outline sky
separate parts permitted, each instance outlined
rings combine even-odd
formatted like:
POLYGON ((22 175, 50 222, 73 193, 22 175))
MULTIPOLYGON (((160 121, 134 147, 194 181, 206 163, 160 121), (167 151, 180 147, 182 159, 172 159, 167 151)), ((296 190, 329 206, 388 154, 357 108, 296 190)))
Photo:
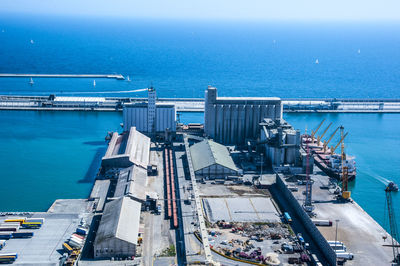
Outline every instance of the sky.
POLYGON ((205 20, 209 19, 216 20, 252 20, 261 21, 265 20, 306 21, 400 21, 400 0, 240 0, 121 0, 5 0, 1 0, 0 13, 19 14, 24 14, 66 16, 76 15, 83 16, 159 19, 188 19, 205 20))

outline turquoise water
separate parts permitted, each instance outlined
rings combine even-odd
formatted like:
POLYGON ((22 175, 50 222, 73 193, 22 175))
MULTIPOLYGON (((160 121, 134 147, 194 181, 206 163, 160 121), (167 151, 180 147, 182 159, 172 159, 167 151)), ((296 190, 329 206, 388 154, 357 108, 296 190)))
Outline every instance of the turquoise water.
MULTIPOLYGON (((326 123, 320 128, 324 129, 328 124, 328 122, 333 122, 333 125, 326 135, 332 133, 335 126, 343 125, 349 133, 345 140, 345 149, 348 154, 356 157, 357 169, 357 177, 355 181, 349 184, 353 197, 362 208, 366 211, 376 220, 388 230, 388 224, 384 220, 385 198, 385 193, 384 191, 386 180, 392 180, 400 185, 400 140, 399 136, 400 128, 400 115, 396 114, 319 114, 311 113, 309 114, 284 114, 285 119, 291 123, 294 127, 300 129, 303 133, 307 125, 308 131, 316 128, 323 118, 326 118, 326 123)), ((395 210, 400 210, 400 191, 393 193, 393 199, 395 210)), ((339 133, 336 138, 332 139, 331 143, 337 143, 339 133)))
POLYGON ((113 130, 119 130, 121 118, 121 113, 67 112, 42 112, 20 111, 0 111, 0 135, 2 139, 0 158, 0 211, 46 211, 55 199, 62 198, 84 198, 88 197, 101 158, 105 152, 106 146, 104 138, 107 132, 113 130))
MULTIPOLYGON (((51 93, 63 95, 145 96, 145 93, 94 93, 98 91, 116 91, 138 89, 154 84, 159 97, 202 97, 208 84, 218 87, 220 96, 254 96, 305 97, 321 98, 328 97, 400 98, 400 28, 398 23, 273 23, 250 23, 203 21, 165 21, 88 19, 76 17, 41 17, 0 14, 0 73, 118 73, 131 76, 132 82, 98 79, 94 88, 92 79, 36 79, 33 87, 26 78, 0 78, 0 94, 47 95, 51 93)), ((16 112, 0 111, 0 130, 3 142, 0 149, 0 210, 46 210, 55 199, 87 197, 99 159, 105 148, 104 137, 107 131, 119 130, 120 114, 104 113, 90 113, 16 112)), ((286 114, 286 118, 296 127, 304 130, 306 123, 311 129, 325 116, 337 124, 343 124, 350 133, 346 141, 348 153, 357 156, 358 174, 356 182, 351 185, 353 196, 374 218, 383 224, 384 184, 379 180, 392 179, 399 183, 399 139, 400 115, 392 114, 306 114, 286 114)), ((202 114, 186 114, 181 117, 182 122, 202 122, 202 114)), ((400 207, 399 196, 395 195, 395 204, 400 207)))

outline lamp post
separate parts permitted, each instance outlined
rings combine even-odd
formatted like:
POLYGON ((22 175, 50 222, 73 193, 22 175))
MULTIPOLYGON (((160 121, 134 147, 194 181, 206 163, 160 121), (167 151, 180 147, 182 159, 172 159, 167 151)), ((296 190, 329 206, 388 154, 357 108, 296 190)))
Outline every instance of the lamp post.
POLYGON ((335 239, 335 249, 336 251, 337 241, 337 236, 338 228, 338 224, 340 220, 338 219, 335 220, 336 224, 336 228, 335 239))

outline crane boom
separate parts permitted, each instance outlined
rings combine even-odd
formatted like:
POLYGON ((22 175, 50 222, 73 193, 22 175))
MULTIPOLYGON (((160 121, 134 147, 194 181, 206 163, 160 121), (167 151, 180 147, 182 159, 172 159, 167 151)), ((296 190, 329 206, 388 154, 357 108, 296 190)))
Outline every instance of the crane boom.
POLYGON ((325 152, 326 152, 327 146, 334 136, 339 129, 341 127, 337 127, 330 137, 327 141, 324 141, 324 147, 323 145, 324 151, 325 152))
POLYGON ((394 259, 393 262, 398 263, 400 263, 400 258, 399 251, 397 245, 397 225, 396 223, 394 210, 392 201, 391 190, 389 186, 387 186, 385 190, 387 204, 389 220, 391 234, 392 240, 393 255, 394 259))
POLYGON ((340 140, 334 148, 332 145, 331 150, 331 154, 333 154, 338 147, 343 141, 348 134, 348 131, 346 134, 342 136, 340 140))
POLYGON ((328 130, 332 124, 332 122, 331 122, 324 131, 317 139, 317 144, 319 145, 321 140, 328 130))
POLYGON ((315 131, 312 131, 311 138, 313 142, 314 138, 314 137, 317 132, 320 128, 326 119, 323 119, 318 126, 315 131))

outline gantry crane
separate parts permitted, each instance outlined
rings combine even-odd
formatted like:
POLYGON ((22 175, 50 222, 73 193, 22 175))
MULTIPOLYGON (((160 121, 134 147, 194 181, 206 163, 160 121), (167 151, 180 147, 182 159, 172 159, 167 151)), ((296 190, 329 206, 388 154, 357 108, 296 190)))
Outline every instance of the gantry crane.
POLYGON ((325 140, 323 146, 324 152, 326 152, 329 142, 330 142, 336 133, 339 129, 341 127, 337 127, 330 137, 326 142, 325 140))
POLYGON ((392 239, 393 257, 393 262, 399 265, 400 263, 399 245, 397 243, 398 235, 394 209, 393 206, 391 192, 394 191, 390 188, 389 184, 385 189, 386 199, 388 211, 390 230, 390 231, 392 239))
POLYGON ((321 140, 324 136, 332 124, 332 122, 331 122, 324 131, 317 139, 317 145, 319 145, 321 140))

